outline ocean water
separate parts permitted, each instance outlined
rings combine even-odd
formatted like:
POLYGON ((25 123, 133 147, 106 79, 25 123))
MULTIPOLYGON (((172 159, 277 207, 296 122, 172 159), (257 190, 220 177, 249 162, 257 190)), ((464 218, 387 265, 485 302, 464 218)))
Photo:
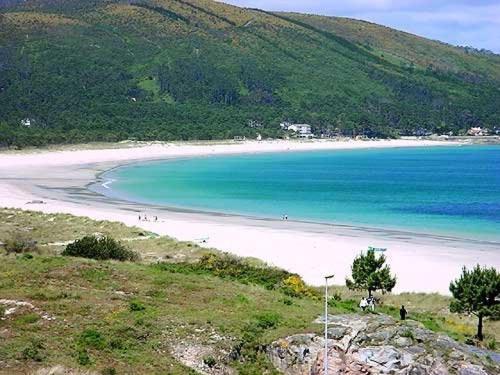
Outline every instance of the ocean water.
POLYGON ((286 214, 290 220, 301 220, 335 223, 366 227, 399 229, 407 231, 495 241, 500 241, 500 146, 465 146, 461 147, 441 147, 323 151, 204 157, 134 164, 117 168, 104 175, 108 182, 102 191, 111 196, 138 202, 159 204, 171 207, 247 215, 269 218, 279 218, 286 214))

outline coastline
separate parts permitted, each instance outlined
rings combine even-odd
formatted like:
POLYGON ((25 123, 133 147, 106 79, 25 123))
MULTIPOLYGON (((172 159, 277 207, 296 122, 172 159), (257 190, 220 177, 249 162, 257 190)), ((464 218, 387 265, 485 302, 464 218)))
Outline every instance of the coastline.
POLYGON ((54 213, 58 212, 90 217, 94 219, 118 221, 181 240, 194 241, 203 238, 209 238, 203 245, 240 255, 259 258, 269 263, 301 274, 308 283, 318 285, 322 283, 324 274, 336 273, 335 284, 343 284, 354 257, 369 246, 389 248, 386 255, 393 271, 398 277, 397 292, 407 291, 448 293, 449 282, 459 274, 463 265, 472 266, 478 263, 500 268, 500 243, 380 229, 299 221, 283 222, 279 220, 175 209, 123 201, 106 197, 87 189, 91 183, 102 182, 100 175, 109 169, 134 162, 175 158, 229 154, 365 148, 449 146, 460 143, 407 140, 386 141, 357 141, 343 142, 321 141, 310 142, 276 141, 211 144, 157 144, 141 147, 125 147, 68 151, 44 151, 33 153, 0 153, 0 206, 33 210, 54 213), (159 216, 159 222, 138 221, 137 216, 141 212, 159 216), (46 204, 26 204, 34 200, 44 200, 46 204), (432 274, 432 278, 421 277, 432 274))

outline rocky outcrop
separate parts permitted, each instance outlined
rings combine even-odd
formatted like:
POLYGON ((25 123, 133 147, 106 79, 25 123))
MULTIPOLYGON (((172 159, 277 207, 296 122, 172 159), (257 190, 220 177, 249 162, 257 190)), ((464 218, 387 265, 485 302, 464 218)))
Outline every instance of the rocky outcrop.
MULTIPOLYGON (((329 375, 348 374, 373 374, 444 375, 448 374, 471 375, 491 375, 500 373, 500 359, 498 353, 477 349, 457 342, 446 336, 435 333, 423 327, 420 323, 413 321, 398 322, 388 316, 371 314, 364 315, 341 315, 328 317, 328 361, 329 375)), ((293 375, 324 375, 324 339, 321 335, 311 334, 301 334, 288 337, 274 342, 268 349, 268 355, 277 369, 286 374, 293 375)), ((323 317, 315 322, 324 324, 323 317)))

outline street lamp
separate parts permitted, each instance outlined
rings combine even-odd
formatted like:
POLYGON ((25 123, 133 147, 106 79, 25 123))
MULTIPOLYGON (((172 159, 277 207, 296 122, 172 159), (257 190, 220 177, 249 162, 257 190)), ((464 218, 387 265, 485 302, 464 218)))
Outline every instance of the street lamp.
POLYGON ((334 277, 334 275, 328 275, 330 276, 325 276, 325 315, 324 322, 325 320, 324 329, 324 337, 325 341, 324 348, 324 375, 328 375, 328 280, 334 277))

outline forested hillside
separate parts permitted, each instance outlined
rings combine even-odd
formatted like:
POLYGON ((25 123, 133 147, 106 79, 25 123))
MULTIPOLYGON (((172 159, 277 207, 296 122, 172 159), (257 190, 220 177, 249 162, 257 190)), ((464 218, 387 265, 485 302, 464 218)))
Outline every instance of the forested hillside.
POLYGON ((417 129, 457 133, 473 126, 500 127, 500 57, 454 47, 368 23, 348 19, 268 12, 239 8, 210 0, 7 0, 0 3, 0 145, 22 146, 93 141, 97 140, 114 141, 132 138, 143 140, 220 139, 238 136, 280 136, 279 122, 286 120, 311 123, 316 132, 337 132, 375 136, 394 136, 413 133, 417 129))

